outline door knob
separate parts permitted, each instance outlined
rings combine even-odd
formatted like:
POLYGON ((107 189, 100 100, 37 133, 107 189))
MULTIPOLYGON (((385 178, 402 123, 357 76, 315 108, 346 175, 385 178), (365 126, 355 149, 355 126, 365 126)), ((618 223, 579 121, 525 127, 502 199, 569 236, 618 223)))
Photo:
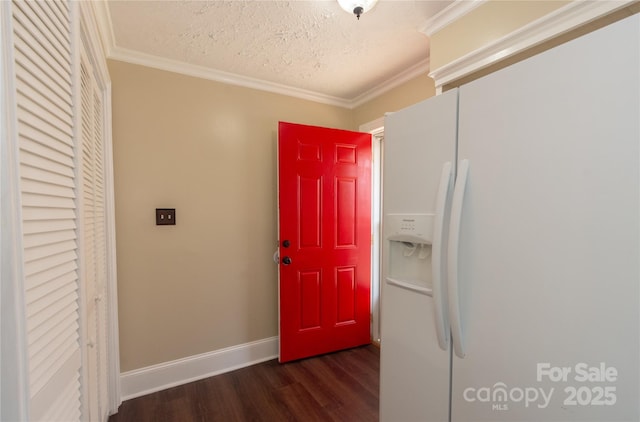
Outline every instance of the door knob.
POLYGON ((291 264, 292 261, 290 257, 286 256, 284 257, 283 257, 282 261, 284 265, 288 265, 291 264))

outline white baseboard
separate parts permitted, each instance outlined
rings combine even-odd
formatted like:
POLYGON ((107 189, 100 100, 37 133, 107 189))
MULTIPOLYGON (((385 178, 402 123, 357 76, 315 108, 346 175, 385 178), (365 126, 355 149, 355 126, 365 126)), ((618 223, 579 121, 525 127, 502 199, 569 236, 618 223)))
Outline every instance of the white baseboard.
POLYGON ((248 366, 276 358, 278 354, 278 337, 269 338, 205 353, 134 370, 121 373, 121 383, 122 401, 169 388, 248 366))

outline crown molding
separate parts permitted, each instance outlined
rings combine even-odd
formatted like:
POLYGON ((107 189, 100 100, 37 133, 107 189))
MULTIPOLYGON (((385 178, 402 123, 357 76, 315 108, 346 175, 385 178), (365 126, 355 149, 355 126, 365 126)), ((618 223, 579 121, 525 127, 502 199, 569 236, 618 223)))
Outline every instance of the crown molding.
POLYGON ((476 8, 483 4, 487 0, 457 0, 426 21, 418 30, 429 37, 469 13, 476 8))
POLYGON ((350 101, 349 108, 353 109, 367 102, 416 77, 423 75, 428 74, 430 62, 429 58, 427 58, 414 65, 397 75, 368 91, 362 94, 350 101))
POLYGON ((114 47, 109 58, 112 59, 145 66, 172 72, 228 84, 284 95, 346 108, 350 108, 351 104, 348 100, 311 91, 249 77, 213 69, 204 66, 194 65, 179 61, 160 57, 118 47, 114 47))
POLYGON ((590 22, 635 2, 637 0, 606 0, 590 1, 576 0, 489 44, 437 69, 432 70, 429 75, 435 80, 436 90, 449 83, 530 48, 590 22))

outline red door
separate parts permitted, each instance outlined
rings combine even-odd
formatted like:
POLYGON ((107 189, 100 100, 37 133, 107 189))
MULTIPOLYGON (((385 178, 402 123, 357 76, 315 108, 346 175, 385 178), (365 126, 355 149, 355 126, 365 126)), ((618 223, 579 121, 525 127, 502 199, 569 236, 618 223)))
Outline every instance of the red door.
POLYGON ((371 250, 371 134, 301 125, 281 122, 279 126, 278 146, 279 206, 279 252, 280 362, 288 361, 349 348, 370 343, 370 272, 371 250))

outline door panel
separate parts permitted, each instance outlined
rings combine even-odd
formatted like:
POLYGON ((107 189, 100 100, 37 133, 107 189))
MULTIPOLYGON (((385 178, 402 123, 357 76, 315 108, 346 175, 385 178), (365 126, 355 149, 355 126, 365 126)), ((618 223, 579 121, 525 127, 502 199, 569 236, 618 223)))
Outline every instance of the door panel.
POLYGON ((371 135, 361 133, 280 122, 278 144, 280 271, 280 362, 287 361, 370 343, 371 181, 371 135))

